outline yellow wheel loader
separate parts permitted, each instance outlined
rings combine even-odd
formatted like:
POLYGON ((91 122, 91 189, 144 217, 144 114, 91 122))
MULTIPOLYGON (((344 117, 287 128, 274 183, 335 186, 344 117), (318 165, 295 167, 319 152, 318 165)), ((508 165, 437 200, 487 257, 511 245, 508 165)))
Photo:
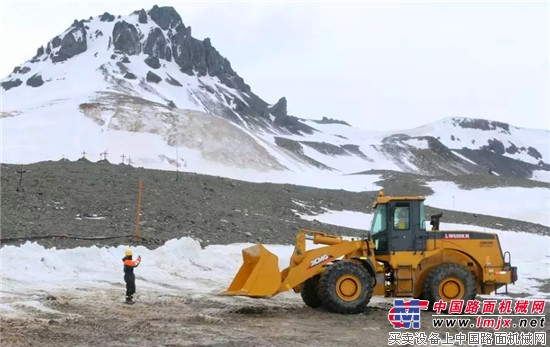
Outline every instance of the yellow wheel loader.
POLYGON ((269 297, 291 289, 296 293, 300 293, 305 304, 313 308, 323 306, 330 311, 345 314, 362 313, 373 295, 389 297, 408 297, 424 299, 430 302, 473 299, 478 294, 489 294, 516 281, 518 268, 511 266, 510 252, 502 252, 497 234, 471 231, 439 231, 439 221, 442 214, 434 215, 430 217, 431 231, 425 228, 424 196, 385 196, 381 190, 373 206, 375 210, 370 231, 364 239, 346 238, 303 229, 297 235, 295 248, 287 268, 279 272, 278 257, 259 244, 242 250, 243 264, 227 289, 219 294, 255 297, 269 297), (306 243, 308 239, 321 247, 306 250, 306 243))

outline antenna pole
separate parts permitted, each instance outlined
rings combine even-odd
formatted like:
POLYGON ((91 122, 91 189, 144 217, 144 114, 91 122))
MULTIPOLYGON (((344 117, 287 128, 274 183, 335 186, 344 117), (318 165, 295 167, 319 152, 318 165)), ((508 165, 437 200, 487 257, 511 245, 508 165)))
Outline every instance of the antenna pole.
POLYGON ((180 180, 179 179, 179 156, 178 152, 179 146, 178 142, 176 142, 176 173, 177 171, 176 177, 176 181, 180 180))
POLYGON ((138 194, 137 214, 137 218, 134 236, 137 239, 141 239, 141 238, 139 234, 140 212, 141 205, 142 187, 142 180, 141 178, 139 179, 138 194))
POLYGON ((24 166, 22 163, 21 166, 20 170, 15 171, 20 174, 20 176, 19 187, 15 190, 18 191, 23 191, 22 183, 22 179, 23 175, 26 171, 25 169, 24 171, 24 166))

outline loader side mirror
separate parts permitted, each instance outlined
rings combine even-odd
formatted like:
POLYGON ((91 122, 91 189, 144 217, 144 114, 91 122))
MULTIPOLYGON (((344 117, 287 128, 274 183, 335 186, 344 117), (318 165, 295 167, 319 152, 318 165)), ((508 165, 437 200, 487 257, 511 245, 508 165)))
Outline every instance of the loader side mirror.
POLYGON ((430 223, 432 226, 432 230, 435 231, 439 230, 440 219, 442 216, 442 212, 438 213, 440 214, 432 215, 430 217, 430 223))

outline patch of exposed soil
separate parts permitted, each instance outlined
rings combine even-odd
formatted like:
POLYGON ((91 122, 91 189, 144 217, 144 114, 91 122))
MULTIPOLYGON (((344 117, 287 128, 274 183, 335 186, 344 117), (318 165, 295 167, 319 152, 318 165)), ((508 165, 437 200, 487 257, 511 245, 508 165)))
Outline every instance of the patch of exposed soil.
MULTIPOLYGON (((50 312, 28 310, 25 316, 1 316, 0 343, 4 346, 167 346, 377 346, 387 345, 389 332, 396 332, 388 320, 388 312, 392 302, 386 299, 373 299, 365 312, 357 315, 343 315, 330 313, 321 309, 310 309, 302 303, 299 295, 287 292, 269 299, 254 299, 242 297, 195 296, 189 294, 171 295, 154 292, 145 292, 138 295, 135 305, 127 305, 122 302, 123 288, 105 290, 96 289, 62 293, 54 297, 43 297, 42 303, 50 312)), ((433 328, 431 312, 421 313, 421 330, 428 335, 433 331, 439 334, 478 331, 491 331, 486 329, 433 328)), ((546 326, 532 331, 550 331, 546 326)), ((505 331, 520 331, 520 329, 512 328, 505 331)))

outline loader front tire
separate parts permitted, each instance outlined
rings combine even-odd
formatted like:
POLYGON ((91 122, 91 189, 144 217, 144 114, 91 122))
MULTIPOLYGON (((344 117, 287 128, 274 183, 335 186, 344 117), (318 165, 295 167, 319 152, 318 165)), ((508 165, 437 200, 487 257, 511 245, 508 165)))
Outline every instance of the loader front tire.
POLYGON ((423 288, 422 297, 428 299, 431 303, 430 307, 436 302, 442 300, 448 303, 452 300, 470 300, 475 298, 476 294, 476 283, 473 274, 466 268, 458 264, 450 263, 442 264, 434 268, 427 276, 424 282, 423 288))
POLYGON ((310 278, 303 283, 301 290, 301 296, 304 302, 308 307, 313 308, 317 308, 321 306, 322 302, 318 294, 319 283, 320 275, 313 276, 315 277, 310 278))
POLYGON ((355 314, 363 312, 371 299, 373 291, 373 281, 369 272, 362 266, 356 263, 349 261, 340 261, 327 268, 327 270, 321 274, 319 281, 319 287, 318 294, 325 308, 332 312, 347 314, 355 314))

